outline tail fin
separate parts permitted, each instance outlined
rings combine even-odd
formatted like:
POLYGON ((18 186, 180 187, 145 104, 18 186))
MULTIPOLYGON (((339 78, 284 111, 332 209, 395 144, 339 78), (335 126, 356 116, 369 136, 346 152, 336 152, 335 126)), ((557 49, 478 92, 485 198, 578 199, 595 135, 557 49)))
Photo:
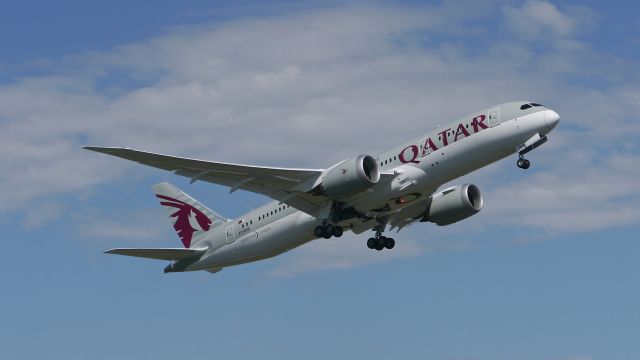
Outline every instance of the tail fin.
POLYGON ((163 182, 153 186, 153 190, 160 202, 166 209, 169 216, 173 223, 173 226, 181 240, 185 248, 189 248, 193 245, 201 241, 206 235, 208 231, 228 221, 227 219, 214 212, 173 185, 167 182, 163 182))

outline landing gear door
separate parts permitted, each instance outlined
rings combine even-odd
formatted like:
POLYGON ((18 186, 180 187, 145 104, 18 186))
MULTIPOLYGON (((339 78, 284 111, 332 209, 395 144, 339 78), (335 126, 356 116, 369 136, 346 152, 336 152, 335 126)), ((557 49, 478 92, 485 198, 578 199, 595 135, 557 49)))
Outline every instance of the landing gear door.
POLYGON ((234 234, 234 225, 231 225, 226 228, 226 240, 227 244, 228 244, 232 243, 235 239, 234 234))
POLYGON ((497 108, 489 110, 488 115, 488 123, 490 127, 493 127, 500 124, 500 108, 497 108))

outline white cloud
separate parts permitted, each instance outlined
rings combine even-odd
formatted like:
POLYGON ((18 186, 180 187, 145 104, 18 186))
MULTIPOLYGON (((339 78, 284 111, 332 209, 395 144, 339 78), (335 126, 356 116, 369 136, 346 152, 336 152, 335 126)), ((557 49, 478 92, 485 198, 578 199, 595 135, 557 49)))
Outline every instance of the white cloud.
POLYGON ((396 240, 396 246, 391 250, 386 249, 379 251, 369 249, 366 245, 366 240, 374 233, 369 233, 358 235, 347 233, 341 238, 319 239, 293 250, 286 255, 282 256, 271 271, 267 275, 275 278, 292 276, 300 273, 324 270, 338 270, 388 262, 400 259, 407 259, 422 256, 426 254, 447 251, 468 251, 475 248, 474 244, 468 241, 464 235, 466 230, 459 227, 445 230, 430 224, 413 225, 399 233, 391 232, 385 235, 392 237, 396 240), (425 232, 425 226, 429 228, 425 232))
POLYGON ((575 35, 591 28, 596 18, 594 12, 587 8, 579 7, 572 7, 565 13, 552 3, 548 1, 534 0, 526 0, 521 6, 505 5, 503 11, 507 28, 512 31, 521 38, 530 41, 540 40, 547 41, 551 41, 564 40, 565 45, 572 44, 579 47, 579 43, 568 41, 575 35))
POLYGON ((373 253, 365 244, 365 236, 357 236, 350 233, 339 239, 333 238, 328 240, 324 239, 315 240, 293 251, 290 256, 284 257, 268 275, 272 277, 286 277, 304 272, 333 269, 347 269, 368 264, 386 262, 396 259, 419 256, 424 252, 423 247, 414 241, 405 241, 391 251, 387 250, 373 253))
MULTIPOLYGON (((324 167, 354 154, 379 150, 489 104, 515 99, 532 99, 546 103, 560 112, 563 120, 546 145, 531 155, 535 167, 524 178, 512 164, 502 163, 467 178, 482 187, 488 208, 479 215, 490 222, 520 221, 533 227, 569 231, 584 230, 584 219, 590 220, 589 230, 638 222, 639 204, 625 200, 640 195, 638 185, 638 102, 640 87, 629 75, 636 67, 612 55, 602 56, 577 37, 593 22, 588 9, 566 10, 545 1, 527 1, 519 7, 507 6, 494 23, 469 25, 474 15, 451 3, 433 7, 343 6, 171 30, 168 35, 98 53, 73 54, 49 65, 50 75, 26 78, 0 86, 0 180, 1 198, 0 213, 15 214, 44 201, 53 210, 62 197, 90 190, 100 185, 130 176, 136 166, 79 149, 86 144, 136 147, 152 151, 224 161, 255 163, 267 165, 324 167), (484 33, 483 42, 470 51, 468 37, 484 33), (495 34, 495 28, 511 29, 514 38, 495 34), (551 39, 556 47, 539 47, 551 39), (586 85, 576 80, 589 79, 586 85)), ((374 261, 361 241, 345 241, 322 248, 319 241, 297 250, 289 268, 339 268, 374 261)), ((141 234, 141 220, 85 218, 77 231, 88 236, 149 239, 160 234, 141 234)), ((52 217, 25 219, 28 224, 37 225, 52 217)), ((379 260, 405 255, 399 250, 397 255, 382 255, 379 260)), ((424 246, 411 243, 417 253, 424 246)))
POLYGON ((75 224, 75 232, 74 237, 89 242, 101 241, 112 245, 116 242, 124 243, 139 242, 167 242, 172 235, 175 242, 175 247, 179 246, 179 239, 172 228, 164 213, 158 208, 153 209, 137 209, 129 211, 119 211, 116 213, 106 213, 102 211, 88 209, 82 214, 75 214, 73 220, 75 224))

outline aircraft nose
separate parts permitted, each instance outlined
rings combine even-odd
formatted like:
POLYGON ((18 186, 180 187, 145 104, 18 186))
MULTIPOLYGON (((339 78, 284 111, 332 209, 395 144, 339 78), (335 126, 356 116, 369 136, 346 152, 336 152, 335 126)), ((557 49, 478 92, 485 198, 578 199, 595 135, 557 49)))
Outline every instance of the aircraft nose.
POLYGON ((554 128, 556 127, 559 122, 560 117, 559 114, 552 110, 548 109, 546 110, 545 111, 545 122, 547 126, 548 132, 549 132, 554 128))

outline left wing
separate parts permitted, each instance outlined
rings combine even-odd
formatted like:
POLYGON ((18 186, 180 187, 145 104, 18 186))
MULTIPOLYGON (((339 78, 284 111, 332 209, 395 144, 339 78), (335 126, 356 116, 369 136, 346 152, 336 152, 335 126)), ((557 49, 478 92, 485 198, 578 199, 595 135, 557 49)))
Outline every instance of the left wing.
POLYGON ((200 180, 230 187, 230 192, 240 189, 262 194, 289 205, 314 216, 318 213, 323 202, 328 199, 323 196, 315 196, 307 193, 313 186, 324 170, 320 169, 300 169, 264 167, 207 161, 159 154, 126 148, 85 146, 83 148, 137 162, 149 166, 173 172, 178 175, 191 178, 191 183, 200 180))

